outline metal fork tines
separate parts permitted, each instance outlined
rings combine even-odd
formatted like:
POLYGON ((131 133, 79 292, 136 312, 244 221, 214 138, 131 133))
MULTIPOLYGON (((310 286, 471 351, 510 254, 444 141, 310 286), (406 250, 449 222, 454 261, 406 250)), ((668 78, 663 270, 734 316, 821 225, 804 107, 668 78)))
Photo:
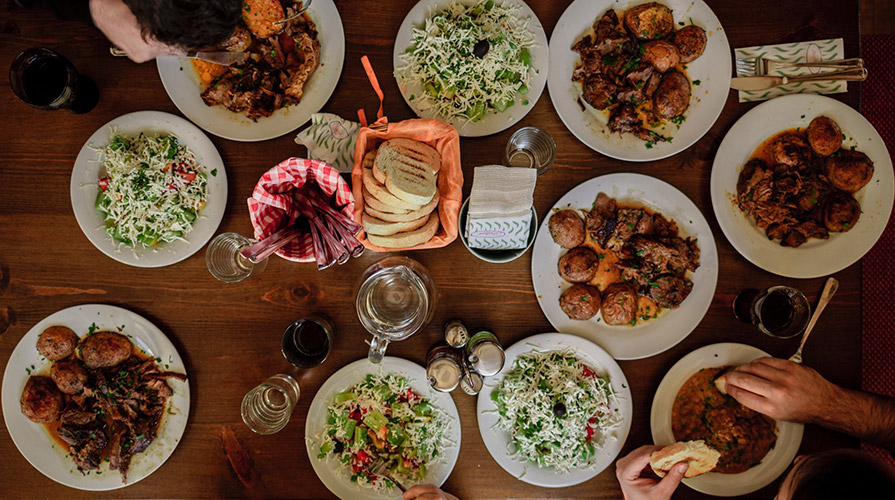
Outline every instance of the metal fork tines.
POLYGON ((372 475, 378 476, 390 480, 402 493, 406 491, 406 488, 399 482, 392 477, 387 471, 387 463, 383 458, 379 457, 367 467, 367 472, 372 475))
POLYGON ((738 75, 751 76, 764 76, 774 74, 778 74, 782 70, 796 68, 831 68, 839 70, 863 68, 863 60, 859 58, 811 62, 794 62, 769 59, 758 56, 759 57, 741 58, 736 58, 735 64, 738 75))

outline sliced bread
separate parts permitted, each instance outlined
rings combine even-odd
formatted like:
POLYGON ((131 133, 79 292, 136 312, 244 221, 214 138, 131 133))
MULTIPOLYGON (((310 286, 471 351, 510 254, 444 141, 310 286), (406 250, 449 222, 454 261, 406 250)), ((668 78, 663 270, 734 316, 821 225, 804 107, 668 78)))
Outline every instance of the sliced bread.
POLYGON ((387 173, 385 185, 388 191, 398 198, 407 202, 417 204, 421 206, 429 203, 433 198, 436 192, 436 176, 430 173, 426 173, 416 170, 409 170, 402 168, 393 168, 387 173))
POLYGON ((410 210, 401 209, 395 208, 381 201, 372 195, 366 187, 367 186, 362 186, 362 190, 365 209, 369 207, 379 212, 383 212, 398 215, 407 214, 411 212, 410 210))
POLYGON ((367 235, 373 235, 386 236, 395 234, 401 232, 412 231, 426 224, 428 220, 429 216, 423 216, 413 220, 404 222, 392 222, 386 221, 373 217, 366 213, 362 215, 362 222, 367 235))
POLYGON ((373 217, 389 222, 408 222, 430 214, 438 206, 439 196, 437 192, 430 202, 418 210, 405 212, 401 214, 379 211, 369 203, 370 199, 365 199, 365 204, 364 208, 365 212, 373 217))
POLYGON ((687 462, 689 467, 685 473, 686 478, 701 475, 714 469, 720 457, 720 452, 707 446, 703 440, 678 442, 652 453, 650 457, 650 466, 658 476, 663 477, 676 464, 680 462, 687 462))
POLYGON ((382 184, 375 179, 372 173, 372 169, 365 168, 363 172, 363 185, 371 195, 384 204, 399 210, 418 210, 429 201, 421 203, 414 203, 403 200, 395 196, 382 184))
POLYGON ((425 225, 413 231, 401 232, 396 234, 385 236, 373 235, 368 233, 367 238, 371 244, 386 248, 410 248, 427 242, 432 239, 438 230, 439 224, 439 219, 437 213, 433 213, 429 215, 428 220, 425 225))
POLYGON ((364 156, 362 160, 362 168, 372 168, 375 163, 375 159, 377 155, 378 150, 374 149, 367 152, 364 156))
POLYGON ((435 149, 425 143, 405 138, 395 138, 382 143, 378 152, 383 153, 381 164, 374 163, 374 177, 384 184, 388 168, 396 163, 401 163, 410 168, 418 168, 427 170, 436 175, 441 167, 441 156, 435 149))

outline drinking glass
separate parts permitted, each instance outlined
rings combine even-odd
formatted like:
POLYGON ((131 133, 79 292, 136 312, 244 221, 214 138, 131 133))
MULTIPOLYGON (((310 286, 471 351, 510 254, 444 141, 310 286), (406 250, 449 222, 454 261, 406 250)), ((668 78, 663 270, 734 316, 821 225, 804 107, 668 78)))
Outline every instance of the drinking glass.
POLYGON ((283 429, 289 421, 293 410, 299 399, 300 389, 298 382, 292 377, 286 374, 278 374, 269 378, 246 394, 241 404, 241 413, 244 423, 253 431, 259 434, 266 435, 273 434, 283 429))
POLYGON ((326 360, 331 349, 333 333, 333 323, 328 317, 322 314, 313 314, 289 325, 282 336, 282 352, 284 356, 293 366, 305 369, 312 368, 321 364, 326 360))
POLYGON ((17 55, 10 68, 9 75, 10 86, 17 97, 27 104, 35 108, 47 110, 66 109, 73 113, 85 113, 94 108, 98 101, 99 91, 92 79, 78 73, 70 61, 57 52, 47 48, 29 48, 17 55))
POLYGON ((733 304, 734 314, 737 319, 744 322, 753 324, 763 333, 772 337, 784 339, 794 337, 803 333, 810 319, 811 308, 807 298, 797 289, 786 286, 774 286, 765 290, 749 289, 739 293, 734 300, 733 304))
POLYGON ((545 173, 554 163, 556 155, 556 145, 554 139, 545 131, 536 127, 523 127, 516 131, 511 137, 506 146, 506 159, 507 165, 514 167, 533 168, 537 169, 538 175, 545 173))
POLYGON ((267 264, 267 260, 255 263, 241 255, 241 250, 252 244, 251 240, 237 233, 220 233, 207 247, 205 256, 207 268, 214 277, 223 282, 232 283, 238 282, 263 271, 267 264))
POLYGON ((367 331, 373 334, 368 355, 369 359, 375 363, 381 362, 389 342, 404 340, 425 327, 431 320, 434 314, 437 294, 434 283, 425 267, 413 259, 399 256, 385 258, 367 268, 360 277, 355 288, 355 300, 356 310, 360 321, 367 331))

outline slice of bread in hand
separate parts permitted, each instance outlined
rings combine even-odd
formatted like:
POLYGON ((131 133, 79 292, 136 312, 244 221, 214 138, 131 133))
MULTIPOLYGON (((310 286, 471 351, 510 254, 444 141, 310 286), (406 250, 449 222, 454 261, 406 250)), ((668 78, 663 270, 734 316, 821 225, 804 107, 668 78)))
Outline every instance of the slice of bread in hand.
POLYGON ((363 184, 369 193, 379 201, 395 209, 408 211, 419 209, 428 202, 416 204, 398 198, 389 192, 387 188, 373 177, 372 169, 365 168, 363 172, 363 184))
POLYGON ((441 165, 441 157, 434 148, 423 143, 407 139, 400 138, 387 141, 380 146, 374 162, 373 173, 375 179, 386 186, 391 193, 402 200, 421 205, 427 204, 432 198, 436 190, 437 175, 441 165))
POLYGON ((726 373, 720 376, 714 380, 714 384, 720 393, 726 395, 727 393, 727 388, 726 373))
POLYGON ((380 211, 375 208, 369 199, 365 199, 364 211, 373 217, 389 222, 407 222, 415 220, 421 217, 427 216, 437 207, 439 199, 438 192, 430 202, 418 210, 405 212, 400 214, 396 213, 380 211))
POLYGON ((415 230, 406 232, 402 232, 392 235, 382 236, 367 234, 368 241, 374 245, 386 248, 410 248, 427 242, 435 236, 439 226, 439 220, 437 212, 433 212, 429 217, 425 225, 415 230))
POLYGON ((685 474, 686 478, 701 475, 714 469, 720 457, 720 452, 708 447, 702 439, 696 441, 678 442, 652 453, 650 457, 650 466, 658 476, 663 477, 676 464, 680 462, 687 462, 689 466, 685 474))
POLYGON ((428 219, 428 215, 406 222, 392 222, 386 221, 373 217, 365 212, 362 217, 362 221, 364 228, 368 235, 376 235, 383 236, 392 235, 401 232, 412 231, 421 227, 427 223, 428 219))

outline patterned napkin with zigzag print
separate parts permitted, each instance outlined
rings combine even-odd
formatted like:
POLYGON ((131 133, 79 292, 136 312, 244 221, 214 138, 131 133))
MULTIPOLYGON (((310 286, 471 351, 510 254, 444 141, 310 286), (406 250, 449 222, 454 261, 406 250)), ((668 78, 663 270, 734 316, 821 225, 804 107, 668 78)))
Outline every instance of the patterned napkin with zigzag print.
POLYGON ((473 184, 470 195, 466 230, 468 245, 473 248, 497 250, 526 248, 531 228, 533 193, 537 178, 537 170, 532 168, 515 168, 500 166, 475 167, 473 184))
MULTIPOLYGON (((844 59, 844 41, 840 38, 794 43, 758 46, 735 49, 734 54, 737 59, 745 59, 755 57, 791 62, 816 62, 826 60, 844 59)), ((847 81, 816 81, 814 82, 798 82, 760 91, 739 91, 739 102, 750 102, 766 100, 785 95, 803 93, 826 94, 843 93, 847 92, 847 81)), ((786 68, 781 71, 770 73, 769 76, 791 76, 807 74, 814 74, 831 69, 811 68, 786 68)), ((738 70, 737 77, 755 76, 738 70)))

